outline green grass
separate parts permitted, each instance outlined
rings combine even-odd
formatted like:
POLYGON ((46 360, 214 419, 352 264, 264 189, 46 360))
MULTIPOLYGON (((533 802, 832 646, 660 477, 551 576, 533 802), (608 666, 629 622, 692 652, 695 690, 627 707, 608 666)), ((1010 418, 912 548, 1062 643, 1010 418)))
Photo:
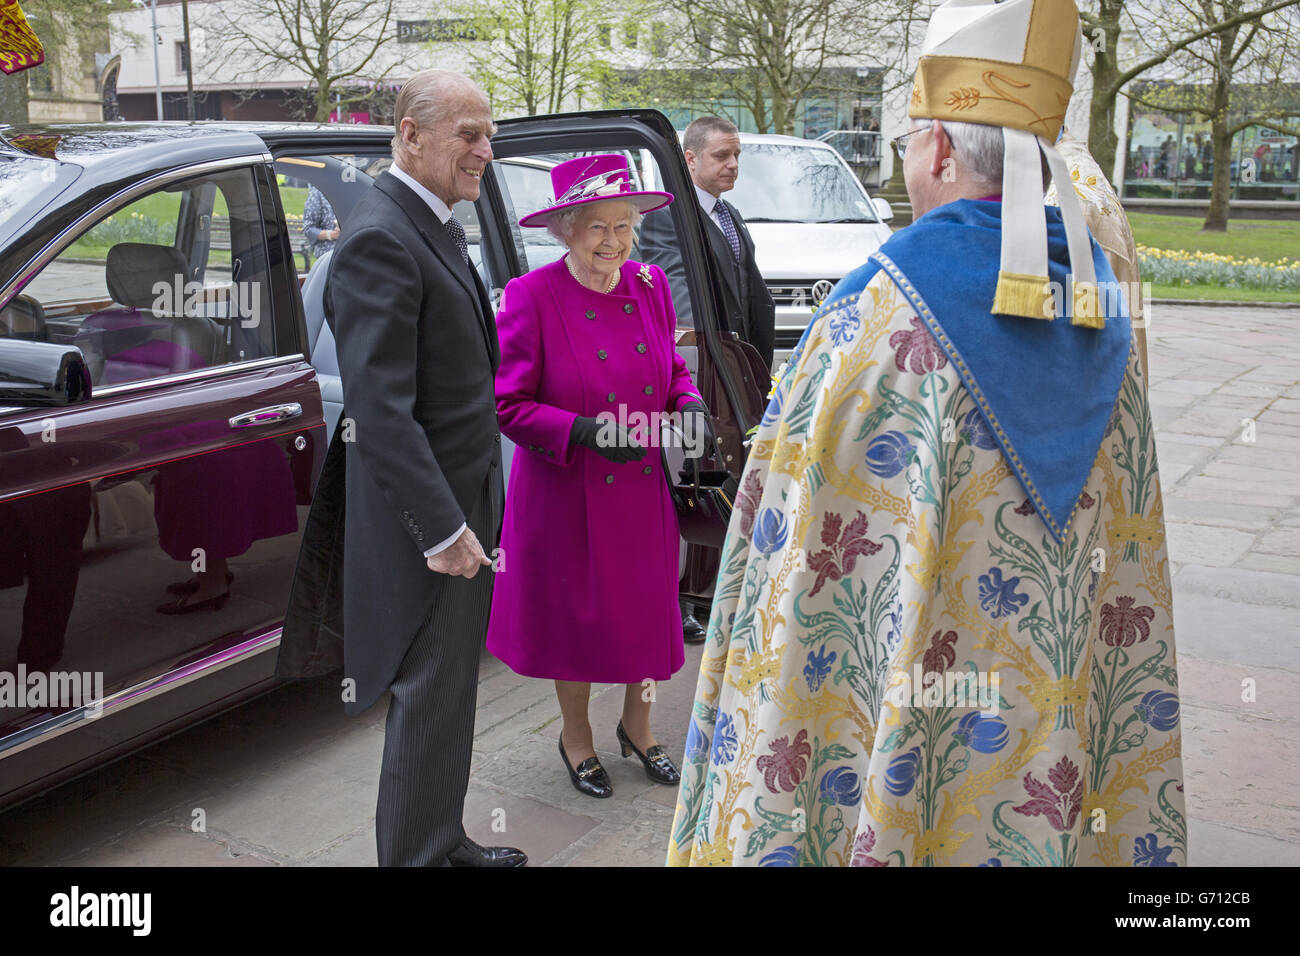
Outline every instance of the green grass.
POLYGON ((280 186, 279 191, 282 205, 286 216, 301 218, 303 214, 305 202, 308 190, 304 188, 280 186))
MULTIPOLYGON (((1148 213, 1129 213, 1128 217, 1137 244, 1161 249, 1212 253, 1246 259, 1255 257, 1268 262, 1300 258, 1300 221, 1284 220, 1230 220, 1225 233, 1202 232, 1203 217, 1168 216, 1148 213)), ((1245 287, 1225 287, 1203 284, 1188 285, 1154 284, 1151 291, 1154 298, 1276 302, 1300 302, 1300 294, 1293 290, 1264 289, 1245 287)))
POLYGON ((1292 290, 1272 290, 1248 288, 1230 288, 1206 285, 1188 285, 1152 284, 1151 289, 1152 298, 1163 299, 1281 302, 1300 304, 1300 294, 1292 290))
POLYGON ((1300 221, 1282 220, 1230 220, 1226 233, 1202 232, 1203 218, 1131 212, 1128 216, 1137 244, 1163 249, 1208 252, 1244 258, 1256 257, 1268 261, 1276 261, 1285 257, 1293 259, 1300 257, 1300 221))

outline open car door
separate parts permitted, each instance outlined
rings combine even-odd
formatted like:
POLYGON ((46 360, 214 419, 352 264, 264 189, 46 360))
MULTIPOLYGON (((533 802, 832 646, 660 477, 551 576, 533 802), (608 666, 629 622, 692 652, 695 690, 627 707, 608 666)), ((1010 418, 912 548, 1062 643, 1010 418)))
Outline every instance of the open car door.
MULTIPOLYGON (((550 168, 568 159, 588 154, 619 152, 627 155, 636 175, 678 197, 667 209, 647 214, 658 218, 654 248, 647 243, 645 231, 631 258, 660 265, 669 277, 678 314, 678 346, 712 415, 722 461, 714 464, 739 478, 744 467, 748 431, 759 423, 771 379, 757 351, 724 328, 720 277, 708 253, 704 220, 674 128, 663 114, 653 110, 616 110, 503 120, 492 143, 495 156, 474 211, 476 222, 465 224, 472 245, 477 237, 481 265, 496 302, 507 280, 559 259, 566 249, 544 229, 520 229, 519 217, 542 207, 551 199, 550 168)), ((684 544, 681 593, 706 603, 711 597, 720 557, 716 549, 684 544)))

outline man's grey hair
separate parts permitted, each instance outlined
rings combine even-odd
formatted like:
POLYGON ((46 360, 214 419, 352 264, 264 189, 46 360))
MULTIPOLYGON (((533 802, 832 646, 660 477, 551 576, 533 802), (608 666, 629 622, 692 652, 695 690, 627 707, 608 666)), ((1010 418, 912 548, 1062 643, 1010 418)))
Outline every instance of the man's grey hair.
MULTIPOLYGON (((1005 148, 1002 127, 975 123, 942 120, 942 128, 951 141, 958 160, 972 179, 991 189, 1000 189, 1002 185, 1005 148)), ((1045 191, 1050 180, 1050 172, 1045 159, 1040 153, 1040 161, 1045 191)), ((932 125, 932 119, 916 119, 918 129, 925 129, 932 125)))
POLYGON ((687 127, 683 135, 682 145, 683 151, 688 150, 694 153, 698 153, 705 149, 710 138, 716 134, 727 135, 738 135, 738 129, 734 123, 723 117, 710 115, 700 117, 692 121, 687 127))
POLYGON ((627 205, 632 213, 631 225, 635 237, 643 219, 643 215, 630 200, 612 198, 598 202, 581 204, 569 207, 558 212, 548 220, 546 227, 548 232, 567 246, 571 240, 577 220, 587 211, 611 203, 622 203, 627 205))
POLYGON ((430 128, 448 117, 451 107, 458 104, 461 96, 476 95, 486 101, 486 95, 474 81, 465 75, 453 71, 438 69, 430 69, 415 73, 402 87, 397 96, 394 111, 395 134, 390 144, 395 157, 401 149, 401 125, 403 118, 410 116, 419 128, 430 128))

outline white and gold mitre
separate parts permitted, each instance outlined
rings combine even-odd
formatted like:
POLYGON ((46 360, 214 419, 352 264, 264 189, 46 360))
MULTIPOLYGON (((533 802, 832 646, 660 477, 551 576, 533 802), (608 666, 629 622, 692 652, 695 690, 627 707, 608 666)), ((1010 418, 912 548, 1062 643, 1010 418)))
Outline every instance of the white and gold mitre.
POLYGON ((978 123, 1004 128, 1003 196, 1001 262, 992 312, 1036 318, 1053 316, 1048 268, 1047 232, 1039 153, 1045 156, 1059 195, 1074 283, 1071 321, 1078 326, 1102 327, 1091 247, 1081 208, 1071 184, 1068 168, 1053 146, 1062 126, 1083 47, 1075 0, 948 0, 934 11, 927 29, 911 95, 909 117, 978 123))

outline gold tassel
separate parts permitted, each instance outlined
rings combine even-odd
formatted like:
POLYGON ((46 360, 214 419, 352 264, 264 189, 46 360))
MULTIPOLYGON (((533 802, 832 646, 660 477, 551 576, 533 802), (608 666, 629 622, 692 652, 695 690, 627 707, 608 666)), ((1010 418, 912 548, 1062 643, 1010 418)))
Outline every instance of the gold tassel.
POLYGON ((1054 300, 1048 276, 1036 276, 999 271, 992 312, 999 314, 1039 319, 1052 320, 1055 316, 1054 300))
POLYGON ((1071 319, 1071 325, 1100 330, 1105 328, 1105 317, 1100 310, 1099 291, 1097 284, 1074 281, 1073 286, 1073 309, 1071 319))

